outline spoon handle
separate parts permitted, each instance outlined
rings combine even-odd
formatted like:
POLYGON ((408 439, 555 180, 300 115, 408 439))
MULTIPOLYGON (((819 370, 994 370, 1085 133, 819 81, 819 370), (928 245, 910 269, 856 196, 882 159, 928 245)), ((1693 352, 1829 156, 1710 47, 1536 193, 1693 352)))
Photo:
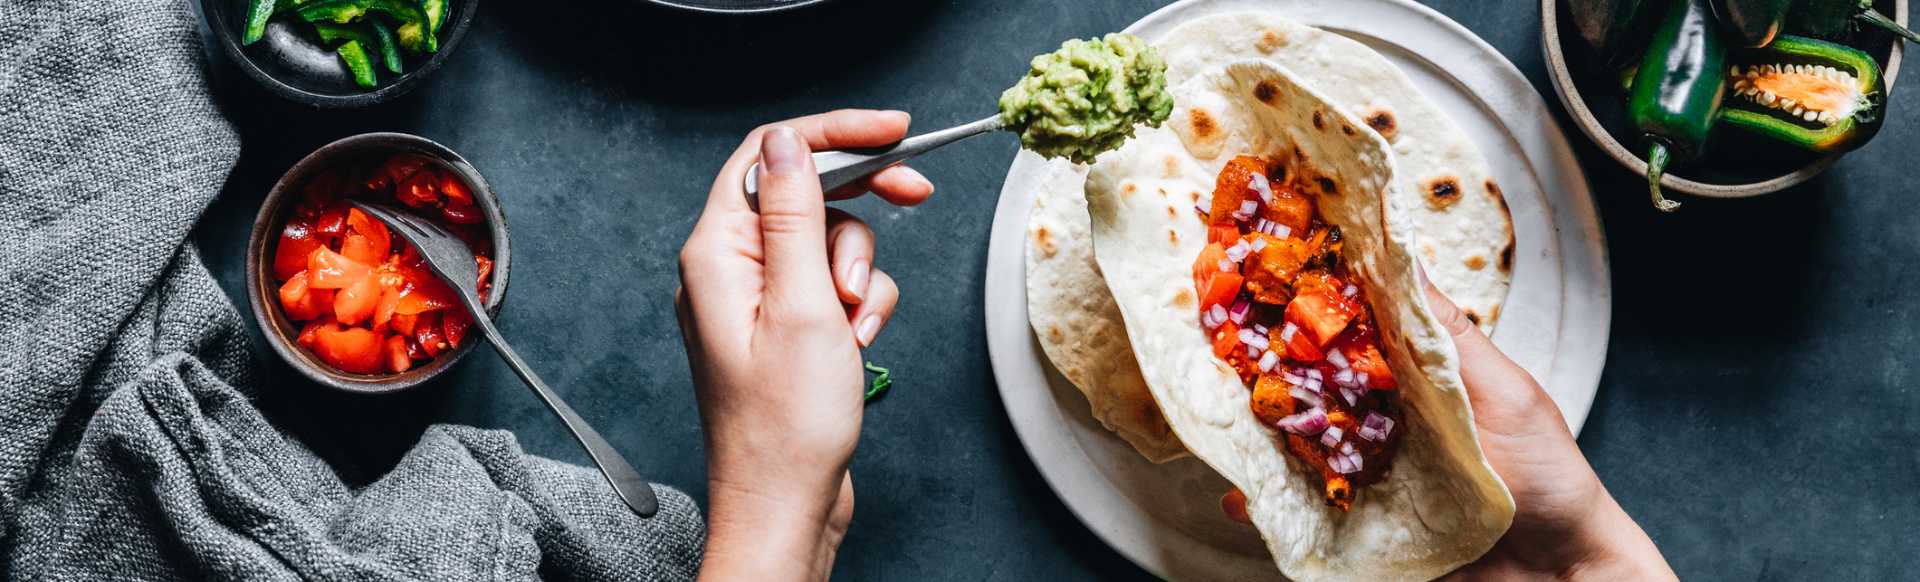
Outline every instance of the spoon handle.
MULTIPOLYGON (((822 190, 827 191, 849 184, 889 166, 963 139, 1003 128, 997 115, 974 122, 908 138, 893 145, 879 148, 817 152, 813 154, 813 160, 820 178, 822 190)), ((746 197, 750 205, 757 210, 758 206, 757 176, 760 165, 756 162, 747 172, 744 181, 746 197)))
POLYGON ((640 517, 652 517, 658 510, 658 501, 650 486, 624 459, 615 449, 540 379, 503 338, 484 310, 477 309, 477 301, 465 304, 476 323, 502 358, 519 378, 529 386, 549 409, 560 418, 571 433, 587 452, 623 502, 640 517))

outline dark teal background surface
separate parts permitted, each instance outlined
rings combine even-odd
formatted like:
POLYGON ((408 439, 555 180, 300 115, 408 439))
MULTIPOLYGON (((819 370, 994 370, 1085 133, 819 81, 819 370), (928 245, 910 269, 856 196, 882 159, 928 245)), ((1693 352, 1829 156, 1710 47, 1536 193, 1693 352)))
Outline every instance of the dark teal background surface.
MULTIPOLYGON (((245 301, 241 253, 257 203, 281 172, 320 144, 363 131, 406 131, 438 140, 467 156, 499 191, 514 231, 515 267, 500 326, 534 366, 646 475, 705 499, 702 444, 689 375, 671 306, 677 249, 696 218, 713 174, 744 133, 761 123, 842 106, 899 108, 913 112, 918 131, 944 127, 989 115, 999 91, 1024 71, 1026 59, 1065 40, 1116 30, 1163 4, 1155 1, 846 0, 784 14, 747 18, 689 15, 624 1, 485 2, 458 52, 424 87, 392 103, 360 111, 316 111, 278 101, 216 58, 215 88, 245 138, 242 162, 196 235, 210 264, 235 301, 245 301)), ((1606 226, 1616 299, 1606 373, 1580 444, 1609 488, 1648 531, 1683 578, 1876 580, 1909 577, 1920 519, 1920 390, 1920 239, 1913 182, 1920 116, 1912 90, 1891 99, 1892 119, 1878 139, 1808 185, 1750 201, 1685 200, 1680 214, 1655 216, 1637 179, 1595 150, 1560 116, 1584 164, 1606 226)), ((1002 134, 960 143, 915 163, 939 188, 932 202, 907 210, 866 199, 843 205, 873 223, 882 244, 876 264, 898 279, 905 300, 868 358, 894 368, 894 393, 870 409, 853 467, 858 505, 835 574, 851 580, 1076 580, 1149 578, 1078 523, 1039 476, 1014 435, 996 391, 985 349, 982 288, 989 223, 1016 141, 1002 134)), ((274 361, 260 398, 274 419, 362 483, 379 477, 432 421, 512 429, 531 452, 585 463, 585 455, 498 359, 482 349, 437 385, 393 398, 325 393, 274 361)), ((1535 2, 1431 1, 1502 52, 1558 110, 1545 75, 1535 2)))

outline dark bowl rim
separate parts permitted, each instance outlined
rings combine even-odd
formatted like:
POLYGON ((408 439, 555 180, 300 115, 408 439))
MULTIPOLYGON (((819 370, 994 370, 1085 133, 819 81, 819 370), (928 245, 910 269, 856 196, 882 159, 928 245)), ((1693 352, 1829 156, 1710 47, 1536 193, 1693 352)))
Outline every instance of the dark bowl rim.
MULTIPOLYGON (((1588 141, 1622 167, 1642 178, 1646 176, 1647 164, 1638 154, 1628 149, 1604 127, 1586 104, 1588 98, 1580 93, 1569 68, 1559 29, 1557 9, 1563 0, 1540 0, 1541 22, 1541 46, 1550 83, 1571 120, 1588 141)), ((1671 171, 1662 177, 1661 186, 1665 189, 1708 198, 1744 198, 1764 195, 1796 186, 1821 174, 1848 152, 1842 152, 1819 157, 1780 175, 1763 180, 1733 184, 1708 183, 1685 178, 1671 171)), ((1896 37, 1886 51, 1886 62, 1882 72, 1886 93, 1892 94, 1904 53, 1904 42, 1896 37)), ((1903 26, 1907 25, 1908 0, 1893 0, 1895 7, 1894 19, 1903 26)))
POLYGON ((287 84, 264 71, 245 53, 237 38, 238 34, 227 20, 227 11, 214 5, 218 3, 230 3, 236 0, 200 0, 200 10, 209 27, 234 65, 270 92, 287 100, 316 107, 334 109, 362 107, 383 103, 408 93, 439 68, 458 46, 478 8, 479 0, 455 0, 466 6, 451 16, 453 27, 446 33, 438 50, 423 63, 403 73, 393 82, 370 91, 345 96, 316 93, 287 84))
POLYGON ((645 0, 650 3, 674 9, 700 13, 740 15, 767 14, 785 12, 825 3, 830 0, 796 0, 782 5, 745 8, 727 8, 700 4, 693 0, 645 0))
POLYGON ((315 382, 332 389, 355 394, 391 394, 411 389, 442 375, 485 339, 473 335, 462 345, 420 367, 402 373, 374 376, 343 373, 332 369, 292 341, 290 334, 297 333, 277 305, 277 283, 268 271, 273 267, 267 254, 284 222, 284 208, 312 173, 332 166, 337 160, 372 154, 408 151, 434 157, 449 166, 469 185, 488 220, 488 230, 494 246, 495 269, 487 305, 488 313, 498 316, 508 292, 512 260, 510 228, 497 194, 469 161, 444 145, 417 135, 393 132, 373 132, 349 136, 326 144, 305 156, 282 174, 263 201, 253 223, 246 252, 247 295, 254 318, 273 350, 294 369, 315 382))

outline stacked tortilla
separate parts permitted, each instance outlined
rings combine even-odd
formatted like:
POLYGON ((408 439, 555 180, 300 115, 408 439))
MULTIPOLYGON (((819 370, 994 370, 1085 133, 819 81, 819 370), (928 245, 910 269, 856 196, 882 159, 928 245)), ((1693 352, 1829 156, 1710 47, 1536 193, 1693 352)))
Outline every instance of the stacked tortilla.
POLYGON ((1510 216, 1484 160, 1465 135, 1382 56, 1350 39, 1265 14, 1220 14, 1188 22, 1153 42, 1166 60, 1177 108, 1165 128, 1148 131, 1088 169, 1053 161, 1030 216, 1026 277, 1031 324, 1050 361, 1088 398, 1094 416, 1155 463, 1193 453, 1248 494, 1250 512, 1282 571, 1293 578, 1432 578, 1484 553, 1511 520, 1512 500, 1480 455, 1450 341, 1432 320, 1419 289, 1416 266, 1488 331, 1496 324, 1511 276, 1513 242, 1510 216), (1362 262, 1377 263, 1365 284, 1391 337, 1395 371, 1418 369, 1419 383, 1406 392, 1415 414, 1406 450, 1388 481, 1369 489, 1350 514, 1325 507, 1267 427, 1254 426, 1243 385, 1211 357, 1193 305, 1177 306, 1177 290, 1192 287, 1185 273, 1205 234, 1193 207, 1226 160, 1241 154, 1289 156, 1311 172, 1352 177, 1343 204, 1329 205, 1362 262), (1272 85, 1271 102, 1243 89, 1262 81, 1272 85))

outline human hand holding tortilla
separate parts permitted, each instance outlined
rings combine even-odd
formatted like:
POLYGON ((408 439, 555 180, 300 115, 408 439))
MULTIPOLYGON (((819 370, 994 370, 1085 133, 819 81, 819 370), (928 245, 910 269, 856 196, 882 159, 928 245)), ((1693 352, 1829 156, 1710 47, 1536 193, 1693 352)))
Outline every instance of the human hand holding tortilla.
MULTIPOLYGON (((683 288, 675 301, 696 385, 708 457, 709 531, 703 575, 721 579, 824 579, 851 517, 853 494, 847 466, 861 426, 863 374, 859 349, 871 343, 893 310, 899 292, 887 274, 871 266, 875 239, 864 223, 847 213, 823 206, 826 199, 853 197, 861 191, 822 192, 811 163, 810 149, 870 147, 898 140, 908 130, 906 113, 848 110, 791 120, 752 132, 722 168, 707 205, 679 257, 683 288), (762 161, 760 211, 749 208, 741 192, 741 176, 757 159, 762 161)), ((903 166, 876 173, 865 186, 892 203, 910 205, 923 201, 933 190, 925 178, 903 166)))
POLYGON ((1488 554, 1448 576, 1453 579, 1508 579, 1524 576, 1574 576, 1596 579, 1672 579, 1676 578, 1651 540, 1611 497, 1581 453, 1558 408, 1536 380, 1493 345, 1449 298, 1421 277, 1429 304, 1454 341, 1484 454, 1514 496, 1516 510, 1512 526, 1488 554))

